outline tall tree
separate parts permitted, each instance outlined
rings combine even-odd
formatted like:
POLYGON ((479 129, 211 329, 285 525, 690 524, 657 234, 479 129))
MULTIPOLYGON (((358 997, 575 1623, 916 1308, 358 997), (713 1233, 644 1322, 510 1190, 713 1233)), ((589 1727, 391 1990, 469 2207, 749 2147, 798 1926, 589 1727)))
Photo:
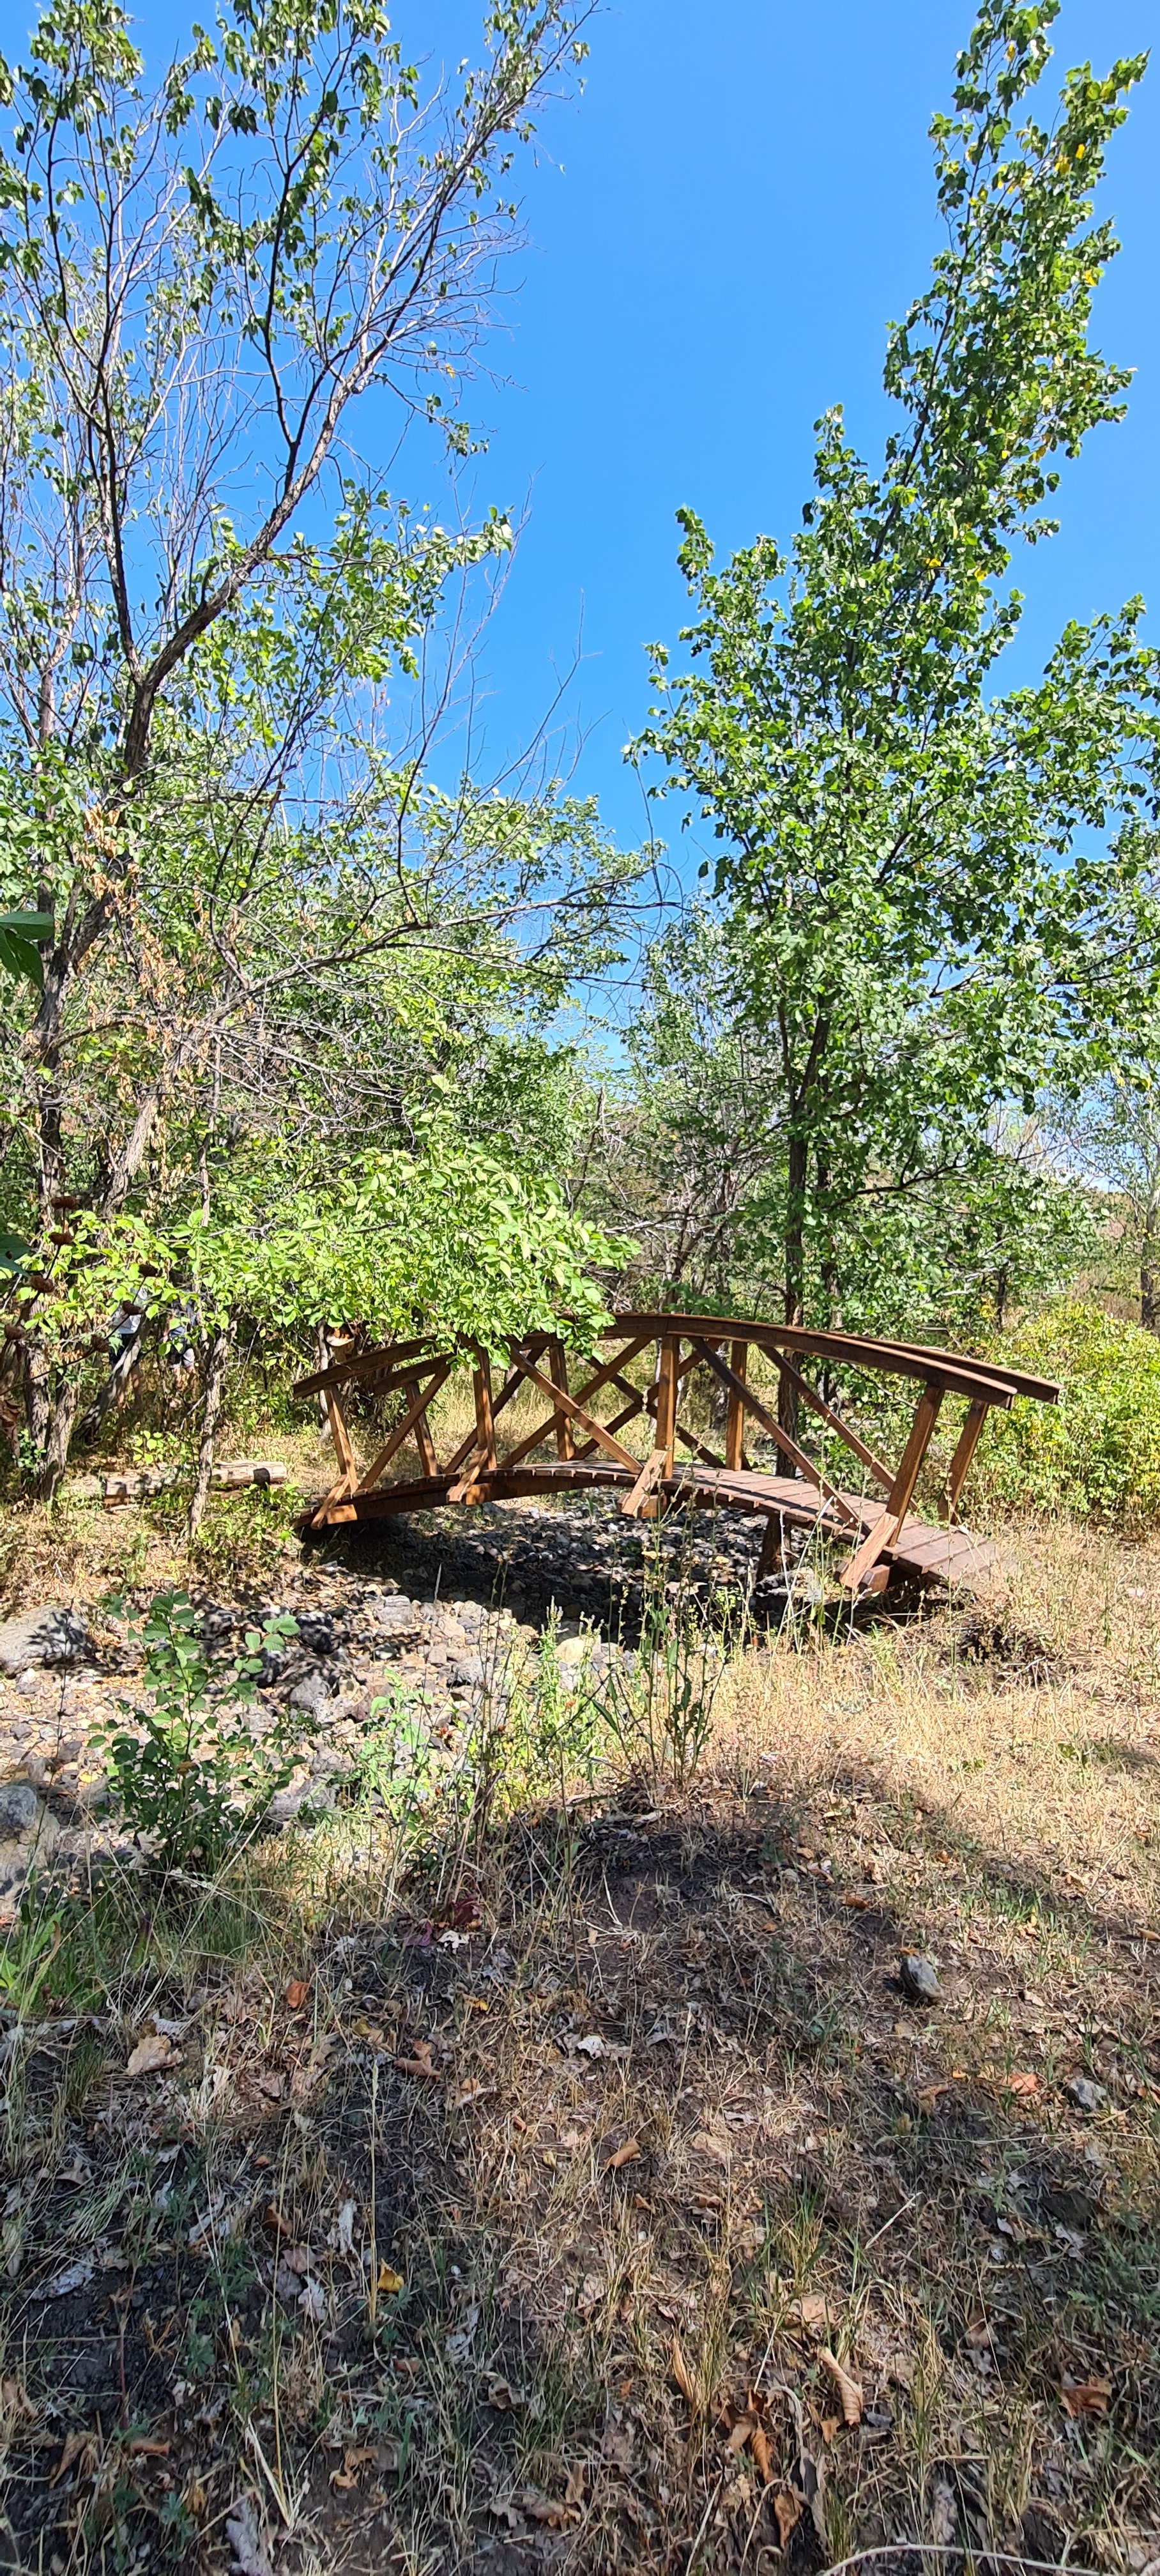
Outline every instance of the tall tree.
POLYGON ((1121 417, 1126 376, 1089 345, 1092 291, 1117 246, 1106 224, 1092 224, 1092 190, 1143 59, 1069 72, 1049 127, 1025 112, 1044 70, 1058 1, 986 0, 958 65, 953 114, 934 119, 940 248, 929 288, 889 336, 884 383, 899 412, 876 474, 850 448, 838 410, 821 421, 813 496, 787 555, 764 536, 718 571, 701 521, 683 510, 680 561, 697 608, 690 670, 670 677, 665 649, 654 648, 655 709, 634 751, 666 764, 660 793, 678 793, 710 820, 719 845, 713 885, 729 919, 733 1010, 779 1091, 784 1308, 791 1321, 803 1313, 811 1234, 822 1280, 835 1217, 872 1178, 918 1189, 944 1166, 957 1170, 1002 1103, 1031 1107, 1039 1084, 1077 1042, 1090 1048, 1154 977, 1153 860, 1157 818, 1158 664, 1136 636, 1140 605, 1064 633, 1038 687, 997 693, 994 666, 1016 630, 1021 604, 1007 577, 1014 545, 1052 532, 1042 507, 1090 429, 1121 417))
MULTIPOLYGON (((415 417, 443 424, 453 454, 471 443, 459 392, 488 321, 495 263, 513 236, 512 160, 542 102, 576 71, 586 0, 493 0, 478 61, 426 86, 403 57, 378 0, 228 0, 160 76, 150 77, 117 0, 60 0, 41 15, 25 68, 0 74, 10 139, 0 155, 0 708, 5 768, 0 806, 0 899, 53 917, 34 1008, 4 1067, 6 1196, 30 1200, 43 1230, 62 1195, 107 1220, 127 1208, 175 1119, 194 1162, 231 1149, 241 1095, 268 1126, 275 1092, 296 1118, 352 1101, 360 1007, 367 1056, 392 1013, 390 963, 414 954, 428 1027, 440 960, 460 959, 469 1020, 485 987, 548 943, 561 972, 568 938, 553 934, 562 887, 579 895, 572 954, 598 919, 604 855, 590 812, 552 791, 432 794, 425 764, 461 672, 459 588, 511 545, 501 517, 451 533, 392 499, 356 459, 356 414, 378 449, 415 417)), ((54 1480, 67 1448, 76 1383, 50 1384, 30 1349, 31 1424, 54 1480)), ((404 993, 393 1045, 377 1053, 370 1089, 396 1107, 417 1049, 404 993)))

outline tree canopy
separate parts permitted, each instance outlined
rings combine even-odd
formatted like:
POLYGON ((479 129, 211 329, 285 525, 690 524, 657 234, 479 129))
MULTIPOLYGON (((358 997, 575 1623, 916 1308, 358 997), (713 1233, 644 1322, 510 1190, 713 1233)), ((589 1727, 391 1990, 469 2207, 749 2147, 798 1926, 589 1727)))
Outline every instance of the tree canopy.
POLYGON ((683 509, 680 560, 695 606, 687 667, 674 675, 663 647, 653 649, 654 712, 632 755, 664 764, 653 794, 678 796, 713 825, 712 891, 726 924, 720 960, 732 1037, 761 1068, 766 1132, 779 1139, 764 1199, 780 1201, 781 1287, 787 1318, 834 1301, 851 1236, 872 1233, 885 1204, 992 1168, 996 1112, 1032 1108, 1045 1081, 1078 1081, 1103 1059, 1155 980, 1158 660, 1137 634, 1142 603, 1064 631, 1037 686, 1000 690, 995 668, 1017 629, 1021 601, 1008 576, 1015 546, 1048 537, 1060 465, 1096 426, 1119 419, 1128 375, 1091 345, 1092 295, 1117 243, 1093 214, 1093 192, 1143 58, 1069 72, 1048 123, 1030 112, 1057 6, 987 0, 959 62, 952 112, 933 123, 940 236, 930 285, 888 337, 884 383, 898 410, 876 472, 853 451, 836 408, 819 423, 814 492, 788 550, 762 536, 719 569, 700 519, 683 509))

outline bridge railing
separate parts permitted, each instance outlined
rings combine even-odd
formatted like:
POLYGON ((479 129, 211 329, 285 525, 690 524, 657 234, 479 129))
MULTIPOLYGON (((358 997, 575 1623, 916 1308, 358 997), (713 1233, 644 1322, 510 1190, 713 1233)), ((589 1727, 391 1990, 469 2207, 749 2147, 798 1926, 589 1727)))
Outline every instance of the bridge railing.
POLYGON ((323 1397, 340 1473, 303 1523, 314 1528, 392 1513, 600 1483, 624 1487, 620 1509, 628 1516, 652 1516, 667 1502, 711 1503, 785 1518, 813 1518, 849 1535, 852 1551, 840 1578, 850 1592, 876 1579, 906 1522, 945 1397, 965 1398, 966 1410, 941 1497, 940 1517, 950 1525, 988 1411, 1022 1397, 1054 1402, 1059 1391, 1052 1381, 936 1348, 743 1318, 652 1312, 618 1315, 599 1337, 611 1353, 595 1362, 580 1355, 583 1383, 574 1383, 577 1353, 569 1353, 566 1322, 509 1345, 503 1381, 495 1385, 490 1356, 476 1345, 440 1346, 434 1337, 351 1350, 295 1384, 296 1397, 323 1397), (810 1358, 914 1383, 917 1401, 901 1453, 894 1465, 881 1457, 803 1371, 810 1358), (342 1399, 356 1389, 403 1398, 403 1411, 368 1465, 360 1469, 342 1399), (455 1369, 467 1366, 472 1374, 474 1425, 440 1461, 431 1410, 455 1369), (684 1417, 689 1380, 703 1369, 725 1395, 724 1452, 717 1453, 684 1417), (814 1415, 857 1464, 853 1489, 845 1487, 801 1444, 801 1408, 814 1415), (506 1447, 497 1425, 516 1397, 528 1389, 543 1400, 544 1415, 506 1447), (775 1414, 748 1382, 752 1351, 773 1362, 784 1398, 775 1414), (753 1425, 772 1443, 785 1476, 754 1468, 746 1455, 746 1433, 753 1425), (421 1475, 388 1479, 386 1472, 409 1440, 415 1443, 421 1475), (644 1455, 620 1436, 642 1417, 652 1433, 644 1455), (643 1386, 626 1374, 648 1351, 652 1360, 643 1386), (550 1464, 534 1457, 547 1446, 555 1452, 550 1464))

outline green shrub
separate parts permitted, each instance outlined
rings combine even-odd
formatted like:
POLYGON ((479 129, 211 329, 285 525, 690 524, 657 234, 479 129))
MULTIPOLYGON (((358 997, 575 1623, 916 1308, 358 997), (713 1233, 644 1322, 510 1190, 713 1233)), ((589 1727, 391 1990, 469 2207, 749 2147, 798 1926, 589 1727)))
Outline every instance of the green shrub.
POLYGON ((263 1660, 297 1633, 297 1623, 286 1613, 267 1618, 261 1629, 248 1630, 242 1656, 211 1659, 202 1644, 194 1608, 183 1591, 158 1592, 136 1633, 145 1647, 142 1682, 152 1706, 121 1701, 121 1709, 144 1733, 108 1727, 103 1746, 108 1779, 123 1819, 138 1841, 145 1840, 154 1874, 163 1876, 197 1867, 205 1877, 217 1870, 250 1839, 274 1795, 289 1779, 306 1722, 297 1711, 293 1733, 285 1710, 256 1738, 251 1721, 263 1660))
POLYGON ((1095 1303, 1060 1300, 994 1344, 993 1358, 1060 1381, 1058 1405, 1016 1400, 1009 1413, 991 1412, 972 1478, 975 1495, 1000 1505, 1068 1512, 1133 1531, 1160 1523, 1160 1339, 1133 1323, 1115 1319, 1095 1303))

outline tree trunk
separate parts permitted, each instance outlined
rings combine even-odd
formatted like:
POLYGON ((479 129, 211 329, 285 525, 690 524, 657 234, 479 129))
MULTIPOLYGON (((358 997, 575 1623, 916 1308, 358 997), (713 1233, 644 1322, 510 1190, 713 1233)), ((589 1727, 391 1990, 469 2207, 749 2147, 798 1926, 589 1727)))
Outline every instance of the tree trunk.
POLYGON ((74 1364, 69 1374, 51 1398, 40 1481, 40 1492, 43 1499, 52 1503, 64 1474, 81 1395, 80 1364, 74 1364))
MULTIPOLYGON (((799 1326, 803 1320, 805 1273, 805 1219, 808 1147, 804 1139, 791 1134, 788 1147, 787 1196, 784 1245, 785 1259, 785 1322, 799 1326)), ((791 1438, 798 1440, 799 1409, 796 1391, 784 1378, 779 1380, 778 1420, 791 1438)))
MULTIPOLYGON (((330 1366, 330 1353, 327 1329, 324 1324, 317 1324, 314 1330, 314 1365, 316 1373, 324 1371, 330 1366)), ((320 1431, 325 1435, 330 1428, 325 1394, 320 1391, 316 1398, 316 1404, 320 1431)))
POLYGON ((196 1480, 188 1514, 188 1535, 192 1540, 203 1519, 211 1484, 215 1438, 221 1411, 226 1371, 231 1343, 231 1328, 227 1326, 216 1333, 211 1344, 207 1363, 205 1396, 196 1480))
POLYGON ((29 1343, 25 1358, 24 1391, 26 1422, 30 1444, 36 1459, 43 1459, 47 1443, 50 1409, 47 1355, 38 1343, 29 1343))
POLYGON ((1139 1273, 1140 1319, 1143 1328, 1153 1332, 1160 1330, 1160 1281, 1157 1277, 1158 1223, 1160 1208, 1154 1199, 1146 1207, 1141 1247, 1139 1273))

